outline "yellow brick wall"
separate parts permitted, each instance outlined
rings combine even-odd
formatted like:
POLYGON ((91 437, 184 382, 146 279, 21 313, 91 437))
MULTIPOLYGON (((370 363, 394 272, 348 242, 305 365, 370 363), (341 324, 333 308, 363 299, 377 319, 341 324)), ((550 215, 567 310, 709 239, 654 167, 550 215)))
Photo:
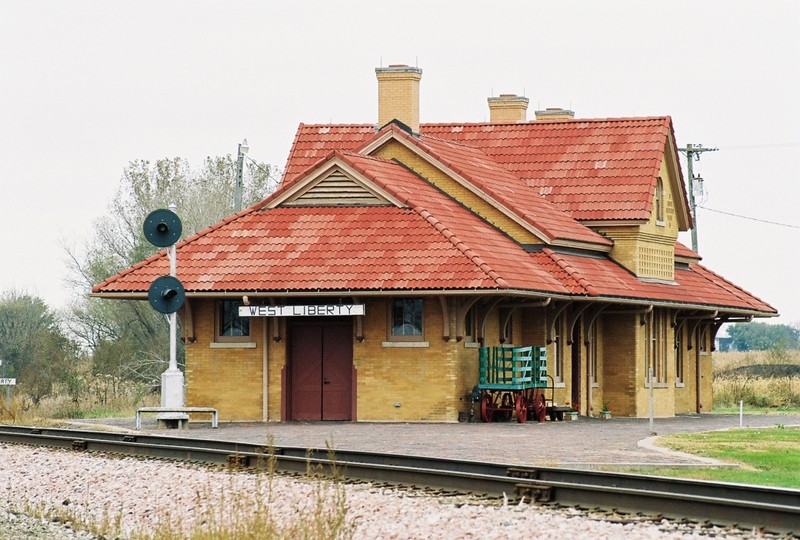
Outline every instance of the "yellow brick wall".
POLYGON ((359 420, 434 421, 457 421, 459 411, 466 410, 466 395, 473 386, 467 382, 468 374, 474 371, 477 380, 477 349, 464 350, 463 342, 444 341, 442 311, 438 298, 426 298, 424 302, 424 338, 429 347, 386 347, 387 337, 388 299, 371 299, 366 302, 367 315, 364 325, 365 341, 354 343, 354 362, 358 375, 357 403, 359 420))
POLYGON ((640 331, 638 315, 628 314, 611 315, 606 313, 602 318, 602 325, 604 338, 602 346, 603 364, 600 373, 602 378, 603 398, 613 404, 615 416, 636 416, 637 412, 635 396, 644 379, 639 377, 640 363, 637 359, 643 359, 644 355, 643 335, 640 331))
MULTIPOLYGON (((439 298, 425 298, 425 337, 429 347, 387 347, 387 299, 378 298, 365 300, 368 315, 364 320, 364 342, 354 341, 354 365, 357 371, 357 421, 455 421, 470 409, 468 396, 478 379, 478 349, 454 338, 456 299, 448 299, 448 342, 443 339, 444 322, 439 298)), ((210 300, 194 300, 196 342, 186 344, 187 406, 217 406, 222 421, 262 420, 263 416, 263 388, 264 343, 266 335, 268 376, 268 421, 279 421, 281 417, 281 388, 286 362, 285 321, 279 321, 281 341, 273 342, 273 319, 251 318, 251 335, 256 348, 213 348, 214 302, 210 300)), ((599 387, 592 387, 592 409, 596 415, 604 402, 611 402, 615 416, 649 416, 649 390, 645 385, 645 333, 640 314, 603 314, 597 319, 595 333, 597 341, 599 387)), ((684 387, 676 387, 673 331, 668 324, 667 385, 654 389, 656 417, 695 411, 696 371, 699 344, 688 350, 688 339, 684 339, 684 387)), ((563 356, 563 384, 555 390, 555 401, 561 404, 572 400, 572 346, 581 348, 581 394, 582 415, 588 411, 588 361, 584 338, 568 346, 566 324, 571 314, 566 310, 561 318, 566 322, 561 332, 561 348, 563 356)), ((513 316, 514 345, 545 345, 548 307, 518 309, 513 316)), ((699 355, 703 412, 711 411, 711 353, 699 355)), ((499 346, 499 310, 494 308, 487 319, 485 345, 499 346)), ((547 345, 549 371, 552 375, 555 365, 554 345, 547 345)), ((706 350, 710 348, 710 338, 706 336, 706 350)))
POLYGON ((218 408, 220 421, 251 420, 262 420, 263 344, 260 319, 251 320, 251 337, 256 344, 256 348, 212 348, 211 344, 214 340, 214 302, 210 300, 194 300, 193 308, 196 342, 186 344, 186 383, 187 387, 186 402, 187 406, 209 406, 218 408))
POLYGON ((533 234, 509 218, 499 210, 486 203, 486 201, 462 186, 418 156, 400 144, 392 140, 372 154, 387 159, 397 159, 405 165, 467 207, 491 224, 507 233, 515 240, 523 244, 539 244, 543 242, 533 234))

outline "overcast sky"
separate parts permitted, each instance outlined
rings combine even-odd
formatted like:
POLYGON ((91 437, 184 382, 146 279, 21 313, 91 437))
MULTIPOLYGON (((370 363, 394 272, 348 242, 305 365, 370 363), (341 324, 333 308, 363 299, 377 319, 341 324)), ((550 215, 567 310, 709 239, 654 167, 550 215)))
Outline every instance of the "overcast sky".
POLYGON ((703 155, 694 170, 704 178, 705 193, 698 211, 699 248, 704 264, 775 306, 783 315, 771 322, 800 324, 800 288, 797 283, 800 242, 800 30, 800 1, 538 2, 533 1, 273 2, 143 2, 3 0, 0 4, 0 241, 0 289, 35 293, 56 309, 68 302, 65 244, 78 243, 92 234, 92 223, 105 212, 130 160, 185 157, 197 168, 205 156, 235 154, 242 138, 248 139, 251 157, 283 168, 298 123, 377 122, 377 84, 373 68, 401 62, 422 67, 421 122, 487 121, 487 97, 504 93, 521 93, 530 98, 529 118, 535 108, 566 107, 582 118, 672 115, 679 147, 692 143, 720 149, 703 155))

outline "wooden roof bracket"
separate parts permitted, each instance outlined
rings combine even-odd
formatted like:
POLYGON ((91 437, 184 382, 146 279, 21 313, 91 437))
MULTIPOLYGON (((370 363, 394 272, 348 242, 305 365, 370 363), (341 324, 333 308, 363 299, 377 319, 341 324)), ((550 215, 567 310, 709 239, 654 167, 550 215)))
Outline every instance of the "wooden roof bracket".
POLYGON ((593 335, 596 321, 599 316, 610 304, 604 304, 597 307, 596 305, 594 310, 590 314, 588 323, 586 327, 586 337, 584 341, 584 345, 588 346, 591 342, 593 335))
POLYGON ((440 302, 442 312, 443 330, 443 341, 449 342, 451 337, 451 328, 449 311, 448 300, 446 296, 442 295, 438 297, 440 302))
POLYGON ((504 300, 504 297, 499 297, 492 302, 483 314, 480 320, 479 325, 479 331, 478 342, 482 344, 485 342, 485 328, 486 322, 490 313, 498 304, 504 300))
MULTIPOLYGON (((673 326, 674 330, 674 334, 675 346, 677 349, 679 336, 682 329, 686 322, 685 318, 678 322, 675 318, 674 320, 673 326)), ((689 339, 691 340, 691 336, 689 339)))
MULTIPOLYGON (((279 343, 282 339, 280 332, 280 317, 272 317, 272 340, 279 343)), ((275 299, 270 296, 269 301, 270 305, 276 305, 275 299)))
POLYGON ((711 350, 712 352, 716 351, 716 336, 722 325, 729 321, 727 316, 722 316, 719 320, 710 325, 712 329, 711 340, 711 350))
POLYGON ((180 317, 184 335, 183 338, 184 343, 195 343, 197 339, 196 336, 192 307, 192 303, 189 298, 186 298, 180 313, 180 317))
POLYGON ((514 312, 517 308, 511 307, 513 308, 507 308, 507 311, 501 319, 500 322, 500 343, 505 344, 508 340, 508 326, 510 322, 514 312))
MULTIPOLYGON (((359 342, 363 342, 365 339, 363 327, 364 315, 355 315, 356 331, 356 340, 359 342)), ((354 304, 360 304, 359 298, 354 296, 352 299, 354 304)))
POLYGON ((553 306, 555 312, 548 315, 547 322, 547 329, 546 344, 550 344, 554 342, 555 328, 555 323, 564 310, 572 304, 572 301, 568 301, 563 304, 559 306, 558 303, 554 303, 553 306))
POLYGON ((567 345, 572 345, 574 340, 572 338, 575 326, 577 322, 580 318, 583 312, 591 306, 588 302, 581 306, 581 307, 571 314, 568 323, 567 341, 567 345))
POLYGON ((689 315, 685 316, 677 317, 677 319, 685 320, 689 320, 694 321, 690 328, 688 337, 687 348, 688 350, 692 350, 694 347, 693 337, 698 327, 704 320, 713 319, 718 315, 718 310, 704 315, 689 315))
POLYGON ((465 322, 466 316, 469 311, 479 299, 481 297, 477 297, 473 298, 467 298, 459 305, 456 311, 456 341, 462 341, 464 338, 466 333, 465 326, 465 322))
POLYGON ((553 298, 549 297, 539 302, 522 302, 515 304, 501 305, 499 307, 508 309, 508 312, 502 321, 500 326, 501 330, 501 334, 500 339, 501 343, 506 343, 508 336, 508 326, 515 311, 521 308, 543 307, 549 305, 553 298))

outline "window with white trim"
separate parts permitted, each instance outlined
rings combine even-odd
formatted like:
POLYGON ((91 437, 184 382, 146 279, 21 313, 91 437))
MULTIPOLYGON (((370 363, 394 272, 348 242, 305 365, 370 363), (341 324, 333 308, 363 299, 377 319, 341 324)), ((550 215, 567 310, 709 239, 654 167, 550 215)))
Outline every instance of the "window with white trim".
POLYGON ((656 185, 655 200, 655 204, 656 222, 659 226, 664 224, 664 186, 663 181, 661 177, 658 177, 656 185))
POLYGON ((390 301, 389 326, 389 337, 391 341, 424 341, 424 301, 420 298, 395 298, 390 301))
POLYGON ((215 342, 250 342, 250 319, 246 317, 239 317, 238 308, 243 305, 242 300, 228 299, 217 301, 216 312, 215 337, 215 342))

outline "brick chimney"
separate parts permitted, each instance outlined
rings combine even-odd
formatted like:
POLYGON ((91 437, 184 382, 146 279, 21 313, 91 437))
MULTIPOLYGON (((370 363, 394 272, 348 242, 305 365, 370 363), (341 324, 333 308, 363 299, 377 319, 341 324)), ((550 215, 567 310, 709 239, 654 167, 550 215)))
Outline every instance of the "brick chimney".
POLYGON ((539 110, 535 111, 535 116, 537 121, 557 121, 570 120, 574 119, 575 114, 574 111, 562 109, 563 108, 547 108, 544 110, 539 110))
POLYGON ((492 97, 488 98, 488 103, 490 111, 490 123, 522 123, 527 121, 526 114, 529 101, 527 97, 518 96, 515 94, 502 94, 498 97, 492 97))
POLYGON ((419 88, 422 72, 420 68, 403 65, 391 65, 385 68, 381 67, 375 69, 378 82, 378 126, 381 127, 396 119, 409 127, 415 133, 419 133, 419 88))

